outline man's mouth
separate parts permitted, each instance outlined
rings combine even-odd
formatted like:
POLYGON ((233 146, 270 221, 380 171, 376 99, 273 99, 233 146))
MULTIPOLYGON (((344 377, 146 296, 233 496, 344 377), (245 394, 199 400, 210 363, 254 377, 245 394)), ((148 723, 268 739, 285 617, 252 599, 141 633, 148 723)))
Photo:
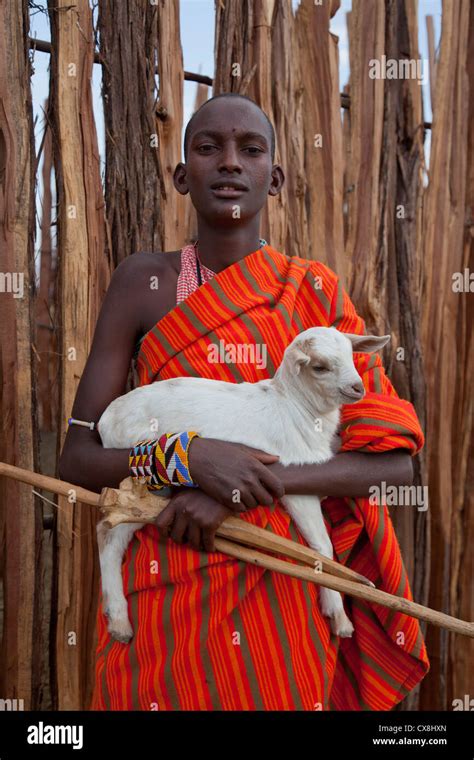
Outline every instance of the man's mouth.
POLYGON ((243 183, 231 181, 224 181, 220 182, 216 182, 211 185, 211 190, 217 197, 224 198, 228 198, 232 199, 240 196, 242 193, 247 191, 248 189, 243 183))

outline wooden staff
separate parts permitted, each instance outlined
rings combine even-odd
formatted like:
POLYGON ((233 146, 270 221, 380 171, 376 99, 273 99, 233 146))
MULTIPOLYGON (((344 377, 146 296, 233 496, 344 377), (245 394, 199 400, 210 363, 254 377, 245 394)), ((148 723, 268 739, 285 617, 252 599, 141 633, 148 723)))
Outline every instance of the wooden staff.
MULTIPOLYGON (((451 631, 474 638, 474 624, 437 611, 411 601, 374 588, 372 583, 362 576, 332 560, 323 557, 313 550, 283 537, 276 536, 239 518, 229 517, 219 527, 216 532, 219 537, 214 540, 216 549, 237 559, 277 572, 326 587, 397 611, 451 631), (283 560, 255 550, 254 546, 303 562, 303 565, 283 560)), ((144 483, 137 483, 132 477, 121 481, 119 489, 103 488, 100 495, 69 483, 0 462, 0 474, 67 496, 73 491, 76 500, 98 507, 110 528, 125 522, 153 523, 158 515, 166 506, 169 500, 148 491, 144 483)))

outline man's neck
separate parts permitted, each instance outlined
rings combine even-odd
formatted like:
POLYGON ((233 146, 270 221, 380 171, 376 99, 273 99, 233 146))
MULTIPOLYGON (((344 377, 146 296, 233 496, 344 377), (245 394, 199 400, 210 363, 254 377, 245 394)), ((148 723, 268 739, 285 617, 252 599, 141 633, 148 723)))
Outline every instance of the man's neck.
POLYGON ((260 245, 259 234, 259 219, 255 220, 252 224, 244 228, 238 227, 226 229, 210 227, 201 218, 198 222, 198 251, 200 262, 216 273, 236 262, 258 249, 260 245))

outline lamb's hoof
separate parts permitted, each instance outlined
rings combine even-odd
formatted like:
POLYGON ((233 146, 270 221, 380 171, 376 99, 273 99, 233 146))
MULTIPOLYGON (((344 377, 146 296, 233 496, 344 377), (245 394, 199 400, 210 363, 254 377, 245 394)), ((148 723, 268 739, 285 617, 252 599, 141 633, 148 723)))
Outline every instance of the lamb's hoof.
POLYGON ((347 638, 352 637, 353 631, 354 633, 354 628, 350 620, 347 616, 343 609, 334 615, 330 620, 331 629, 334 634, 338 636, 343 638, 347 638))
POLYGON ((109 632, 114 639, 122 643, 127 644, 133 637, 133 630, 130 623, 128 619, 124 620, 115 619, 110 621, 108 627, 109 632))

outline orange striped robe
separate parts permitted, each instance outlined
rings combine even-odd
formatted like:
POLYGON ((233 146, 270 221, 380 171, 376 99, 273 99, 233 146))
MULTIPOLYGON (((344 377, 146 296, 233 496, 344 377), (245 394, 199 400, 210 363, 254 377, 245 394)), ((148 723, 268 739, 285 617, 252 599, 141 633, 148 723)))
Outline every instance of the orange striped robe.
MULTIPOLYGON (((148 525, 136 533, 125 554, 122 571, 134 636, 127 646, 110 639, 100 605, 97 619, 98 637, 92 710, 389 710, 409 693, 428 671, 429 663, 418 621, 397 612, 347 596, 343 601, 356 630, 351 639, 337 639, 319 609, 317 586, 240 562, 221 553, 205 553, 160 537, 156 526, 148 525)), ((234 382, 253 382, 272 376, 282 359, 284 349, 299 332, 316 325, 333 326, 344 332, 365 334, 365 326, 335 274, 322 263, 287 257, 267 245, 217 274, 156 324, 145 336, 136 362, 140 385, 178 376, 198 376, 234 382), (208 362, 208 345, 220 343, 267 344, 268 366, 259 370, 255 363, 233 364, 208 362)), ((327 498, 321 505, 338 561, 369 577, 380 589, 412 599, 411 592, 387 506, 371 506, 367 498, 327 498)), ((362 401, 342 407, 342 449, 377 452, 404 447, 414 456, 423 446, 424 437, 412 404, 399 398, 386 375, 378 355, 354 353, 354 362, 367 390, 362 401)), ((306 543, 282 507, 277 502, 271 507, 259 507, 240 514, 241 518, 298 542, 306 543)))

